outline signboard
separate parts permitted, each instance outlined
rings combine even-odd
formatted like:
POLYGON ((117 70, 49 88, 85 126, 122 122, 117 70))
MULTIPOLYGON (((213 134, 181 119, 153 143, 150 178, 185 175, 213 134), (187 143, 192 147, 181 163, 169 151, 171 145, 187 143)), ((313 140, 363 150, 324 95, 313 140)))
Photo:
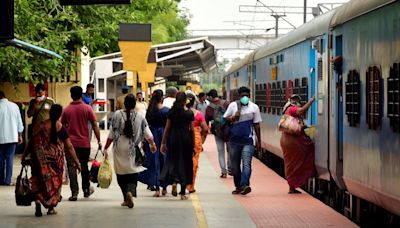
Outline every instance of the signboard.
POLYGON ((59 0, 61 6, 62 5, 87 5, 104 4, 131 4, 131 0, 59 0))
POLYGON ((0 0, 0 40, 10 40, 14 38, 14 0, 0 0))
POLYGON ((271 76, 272 80, 277 80, 277 67, 275 66, 276 67, 272 67, 271 70, 271 76))

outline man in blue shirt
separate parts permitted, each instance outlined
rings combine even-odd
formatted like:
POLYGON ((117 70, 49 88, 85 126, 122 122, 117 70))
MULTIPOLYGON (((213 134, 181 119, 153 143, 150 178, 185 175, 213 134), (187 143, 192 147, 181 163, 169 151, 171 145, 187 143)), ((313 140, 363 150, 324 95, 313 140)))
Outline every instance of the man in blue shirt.
POLYGON ((96 99, 93 99, 93 95, 94 95, 95 88, 94 84, 87 84, 86 91, 82 96, 82 101, 86 104, 87 104, 91 106, 96 102, 96 99))
POLYGON ((255 149, 254 144, 259 151, 261 148, 260 123, 262 121, 259 108, 257 105, 250 101, 250 89, 246 87, 240 87, 239 92, 240 100, 235 102, 230 103, 227 110, 224 115, 225 120, 231 123, 229 136, 230 140, 230 152, 233 176, 234 176, 234 183, 236 188, 231 194, 240 194, 245 195, 251 192, 250 182, 252 157, 255 149), (242 162, 242 171, 240 165, 242 162))
POLYGON ((22 143, 22 133, 24 128, 22 122, 21 115, 18 107, 15 103, 8 101, 5 96, 4 92, 0 91, 0 150, 0 185, 14 185, 11 181, 12 175, 13 163, 13 159, 17 143, 20 144, 22 143))

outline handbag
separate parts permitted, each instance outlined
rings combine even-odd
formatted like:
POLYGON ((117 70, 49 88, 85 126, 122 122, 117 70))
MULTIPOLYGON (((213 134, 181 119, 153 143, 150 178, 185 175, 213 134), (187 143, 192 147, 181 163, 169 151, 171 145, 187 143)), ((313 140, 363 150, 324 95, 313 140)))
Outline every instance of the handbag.
POLYGON ((104 159, 99 169, 98 176, 98 183, 100 188, 108 188, 110 185, 112 181, 112 168, 110 163, 108 159, 104 158, 104 159))
POLYGON ((98 183, 98 175, 101 164, 102 163, 96 160, 98 154, 100 150, 101 149, 98 149, 95 156, 94 160, 92 162, 91 167, 89 173, 89 180, 94 183, 98 183))
POLYGON ((137 145, 135 147, 135 161, 136 165, 144 165, 146 161, 146 156, 142 149, 137 145))
POLYGON ((15 191, 15 198, 17 206, 31 206, 31 202, 34 201, 34 195, 32 191, 30 181, 29 182, 27 167, 23 166, 17 179, 15 191))
POLYGON ((289 115, 283 114, 278 124, 278 128, 280 132, 281 131, 290 134, 298 135, 302 134, 303 129, 304 125, 302 120, 299 118, 294 117, 289 115))

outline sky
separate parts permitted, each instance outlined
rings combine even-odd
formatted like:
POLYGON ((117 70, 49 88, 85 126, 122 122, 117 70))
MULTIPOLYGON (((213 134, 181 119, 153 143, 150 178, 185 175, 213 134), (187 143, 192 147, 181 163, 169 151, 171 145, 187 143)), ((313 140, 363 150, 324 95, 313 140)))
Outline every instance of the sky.
MULTIPOLYGON (((288 6, 293 7, 303 7, 304 1, 298 0, 209 0, 182 0, 179 6, 183 11, 187 11, 191 16, 191 21, 188 27, 189 34, 197 36, 211 34, 215 35, 224 34, 240 34, 244 35, 259 34, 266 34, 275 35, 275 20, 271 15, 270 11, 263 5, 272 6, 279 6, 271 8, 280 14, 287 14, 283 18, 289 22, 279 20, 280 34, 284 34, 290 31, 294 26, 297 27, 303 24, 303 14, 289 14, 291 9, 278 7, 288 6), (239 12, 239 9, 242 4, 242 10, 245 10, 244 5, 251 6, 245 8, 251 12, 256 9, 260 11, 266 11, 266 13, 243 12, 239 12), (203 31, 202 30, 210 30, 226 29, 223 31, 203 31), (266 29, 270 29, 267 33, 266 29)), ((307 7, 316 7, 318 3, 344 3, 349 0, 307 0, 307 7)), ((247 52, 240 53, 236 52, 231 56, 239 55, 239 57, 243 57, 247 52)), ((307 21, 312 20, 314 15, 308 14, 307 21)), ((302 8, 297 9, 292 9, 297 12, 303 12, 302 8)))

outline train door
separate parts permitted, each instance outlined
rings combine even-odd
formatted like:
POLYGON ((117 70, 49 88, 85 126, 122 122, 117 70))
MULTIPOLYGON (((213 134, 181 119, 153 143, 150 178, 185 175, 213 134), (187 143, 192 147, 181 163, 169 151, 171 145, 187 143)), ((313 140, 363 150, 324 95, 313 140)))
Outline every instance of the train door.
POLYGON ((343 43, 343 37, 340 31, 342 30, 336 29, 337 33, 332 34, 331 38, 331 42, 333 42, 333 48, 330 59, 331 63, 329 73, 330 71, 330 86, 329 84, 330 92, 330 108, 329 127, 330 125, 329 134, 329 167, 331 175, 339 188, 345 188, 345 186, 342 178, 343 174, 343 90, 342 67, 343 43))
MULTIPOLYGON (((315 67, 316 49, 315 51, 311 45, 310 50, 310 61, 309 66, 310 72, 311 84, 310 88, 308 92, 310 95, 310 97, 315 96, 317 97, 316 92, 316 86, 315 71, 316 65, 315 67)), ((315 126, 317 122, 317 118, 316 109, 317 104, 315 102, 311 107, 310 114, 311 112, 310 119, 310 124, 313 126, 315 126)))

